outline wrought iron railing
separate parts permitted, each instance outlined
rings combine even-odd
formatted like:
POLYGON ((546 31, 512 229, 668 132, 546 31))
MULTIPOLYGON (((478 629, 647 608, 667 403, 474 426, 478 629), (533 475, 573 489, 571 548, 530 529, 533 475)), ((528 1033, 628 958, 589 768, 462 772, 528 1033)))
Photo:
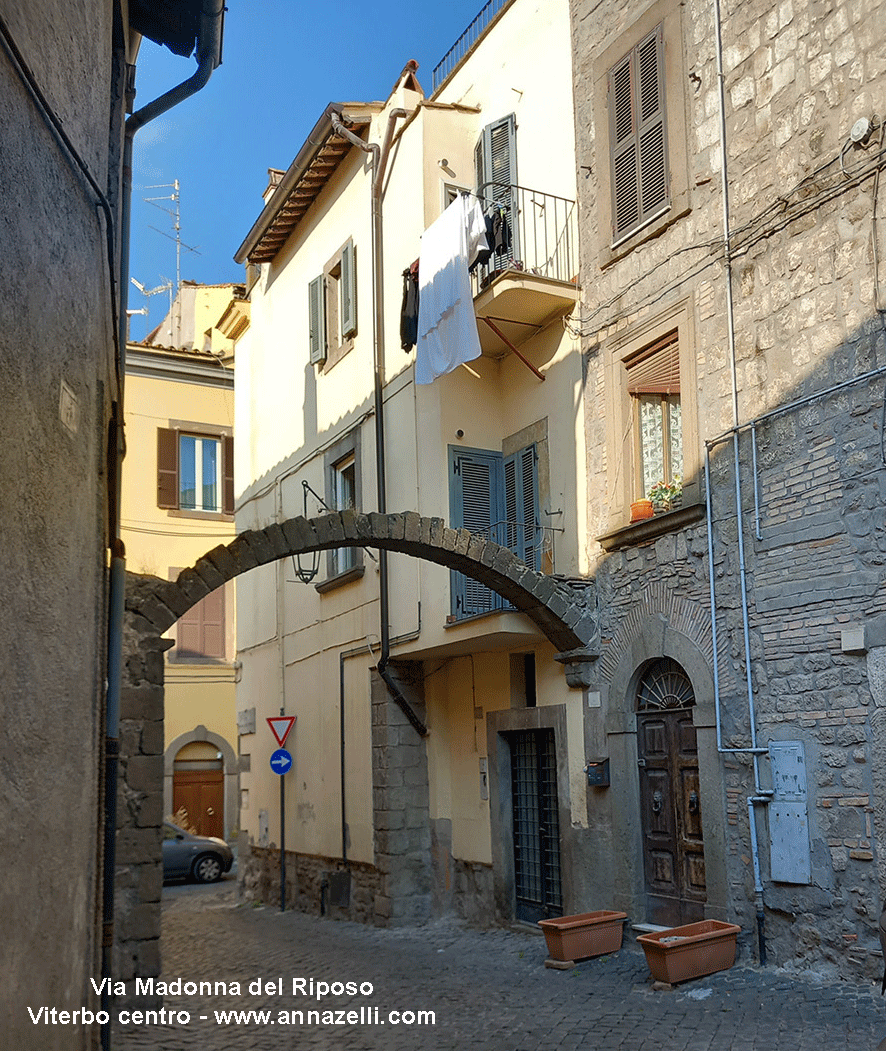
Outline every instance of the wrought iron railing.
POLYGON ((486 214, 503 228, 495 228, 497 249, 491 242, 492 254, 488 259, 475 266, 472 272, 473 290, 475 296, 498 275, 508 270, 518 270, 564 282, 575 282, 578 266, 577 215, 575 201, 517 185, 489 182, 480 187, 477 193, 486 214))
POLYGON ((507 4, 510 0, 489 0, 447 53, 434 69, 432 76, 432 91, 436 91, 467 53, 502 8, 507 4))

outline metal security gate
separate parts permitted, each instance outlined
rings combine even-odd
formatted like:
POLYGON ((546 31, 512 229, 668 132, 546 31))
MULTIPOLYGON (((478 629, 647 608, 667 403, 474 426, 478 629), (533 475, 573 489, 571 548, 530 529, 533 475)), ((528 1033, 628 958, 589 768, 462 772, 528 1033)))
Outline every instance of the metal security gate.
POLYGON ((553 730, 529 730, 508 734, 511 749, 516 919, 531 922, 562 914, 562 903, 555 739, 553 730))

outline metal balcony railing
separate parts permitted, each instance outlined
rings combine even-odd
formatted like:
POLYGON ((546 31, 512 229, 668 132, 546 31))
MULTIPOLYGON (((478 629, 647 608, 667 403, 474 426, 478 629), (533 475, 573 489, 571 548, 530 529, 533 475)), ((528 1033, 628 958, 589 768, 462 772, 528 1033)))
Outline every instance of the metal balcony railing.
POLYGON ((434 69, 432 75, 432 92, 436 91, 471 48, 476 41, 483 33, 493 19, 509 0, 489 0, 447 53, 434 69))
POLYGON ((563 282, 575 282, 578 268, 577 211, 573 200, 517 185, 489 181, 476 191, 485 214, 500 223, 503 230, 496 240, 499 245, 488 259, 472 269, 473 294, 477 295, 498 275, 508 270, 524 272, 563 282))

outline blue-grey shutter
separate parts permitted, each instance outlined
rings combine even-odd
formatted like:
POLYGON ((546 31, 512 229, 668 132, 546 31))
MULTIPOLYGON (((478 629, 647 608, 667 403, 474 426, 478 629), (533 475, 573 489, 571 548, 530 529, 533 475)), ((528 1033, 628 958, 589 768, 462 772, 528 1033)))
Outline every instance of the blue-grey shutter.
POLYGON ((538 495, 537 449, 533 444, 504 459, 503 469, 505 520, 501 542, 515 553, 531 568, 538 571, 540 567, 540 529, 538 495))
MULTIPOLYGON (((450 517, 453 528, 465 528, 472 532, 500 542, 499 536, 501 477, 501 455, 495 452, 450 448, 450 517)), ((459 619, 485 613, 502 607, 500 597, 488 587, 460 573, 451 572, 452 614, 459 619)))
POLYGON ((612 232, 614 242, 669 206, 669 187, 666 134, 663 37, 660 25, 608 73, 608 91, 610 163, 612 187, 612 232))
POLYGON ((314 364, 323 362, 326 357, 325 289, 324 276, 320 275, 309 283, 309 346, 310 362, 314 364))
POLYGON ((478 192, 484 209, 488 214, 491 207, 499 206, 504 210, 511 232, 511 246, 508 253, 508 261, 522 258, 519 248, 519 221, 517 193, 516 123, 514 113, 491 123, 484 128, 475 150, 475 162, 478 192))
POLYGON ((353 241, 349 240, 342 250, 341 261, 340 288, 340 323, 342 340, 348 338, 356 334, 357 326, 356 271, 356 255, 353 241))

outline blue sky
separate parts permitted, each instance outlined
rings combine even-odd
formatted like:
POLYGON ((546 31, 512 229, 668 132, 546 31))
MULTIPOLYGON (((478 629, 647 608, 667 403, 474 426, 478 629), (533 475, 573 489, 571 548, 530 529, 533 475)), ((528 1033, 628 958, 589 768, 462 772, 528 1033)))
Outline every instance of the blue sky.
MULTIPOLYGON (((233 262, 233 256, 261 209, 268 167, 287 168, 328 102, 385 99, 409 58, 419 61, 418 79, 429 95, 434 67, 484 6, 485 0, 450 0, 445 4, 416 0, 409 4, 380 0, 350 0, 310 6, 299 0, 227 0, 223 61, 204 90, 140 131, 135 139, 130 274, 150 290, 175 277, 176 265, 172 218, 157 207, 174 208, 170 200, 147 204, 143 198, 170 196, 171 187, 149 188, 153 184, 180 183, 181 240, 199 250, 198 254, 181 249, 181 279, 215 283, 243 280, 243 269, 233 262)), ((191 75, 196 64, 144 40, 138 59, 136 109, 191 75)), ((131 339, 140 340, 161 321, 168 307, 168 295, 159 294, 146 298, 130 283, 129 308, 149 307, 149 317, 132 316, 131 339)))

